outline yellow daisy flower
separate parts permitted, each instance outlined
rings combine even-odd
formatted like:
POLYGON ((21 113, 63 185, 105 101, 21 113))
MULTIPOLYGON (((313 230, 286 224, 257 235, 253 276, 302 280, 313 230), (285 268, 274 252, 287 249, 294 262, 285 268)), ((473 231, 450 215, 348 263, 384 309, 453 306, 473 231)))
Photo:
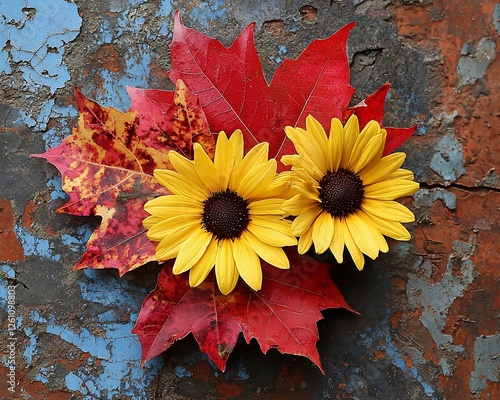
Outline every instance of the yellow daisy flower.
POLYGON ((290 215, 296 216, 292 224, 292 233, 299 237, 298 250, 300 254, 307 252, 314 242, 316 253, 322 253, 330 249, 338 262, 342 264, 345 245, 358 269, 362 269, 364 265, 364 254, 375 260, 380 252, 388 252, 388 246, 383 235, 399 240, 410 240, 410 234, 401 223, 414 221, 413 212, 394 200, 414 193, 419 188, 411 171, 399 168, 405 159, 405 154, 400 152, 382 157, 386 139, 386 131, 375 121, 370 121, 360 133, 358 118, 352 115, 343 127, 339 119, 333 118, 328 136, 321 124, 311 116, 306 117, 306 129, 286 127, 285 131, 287 136, 293 143, 298 154, 283 156, 281 161, 286 165, 290 165, 295 176, 293 187, 297 194, 285 202, 282 209, 290 215))
POLYGON ((148 238, 159 243, 156 248, 156 258, 161 261, 175 258, 173 273, 180 274, 189 270, 189 284, 194 287, 203 282, 214 266, 218 287, 223 294, 229 294, 234 288, 240 276, 253 290, 260 290, 262 283, 261 259, 278 268, 289 269, 289 261, 282 247, 297 244, 296 238, 291 231, 291 222, 283 218, 282 207, 290 182, 285 176, 276 175, 277 164, 275 159, 268 160, 269 143, 260 143, 243 156, 244 149, 243 134, 237 129, 229 139, 223 131, 218 136, 213 162, 198 143, 193 144, 194 162, 173 151, 169 151, 169 158, 175 170, 156 169, 153 176, 173 194, 159 197, 146 203, 145 210, 151 215, 144 220, 144 225, 148 230, 148 238))

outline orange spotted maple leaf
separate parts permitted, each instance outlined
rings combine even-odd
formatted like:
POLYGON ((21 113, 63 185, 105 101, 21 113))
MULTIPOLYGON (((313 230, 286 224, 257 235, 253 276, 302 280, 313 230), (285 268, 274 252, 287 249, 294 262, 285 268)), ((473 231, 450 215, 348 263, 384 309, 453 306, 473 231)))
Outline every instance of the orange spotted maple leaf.
POLYGON ((142 223, 147 214, 144 210, 145 201, 162 194, 167 194, 166 189, 155 181, 152 174, 155 168, 169 168, 168 151, 173 149, 188 157, 192 157, 192 142, 199 142, 209 154, 213 154, 215 143, 197 98, 189 92, 183 82, 179 80, 174 94, 163 96, 161 102, 147 96, 141 91, 133 89, 129 90, 132 101, 131 109, 124 113, 114 108, 106 108, 86 98, 79 91, 75 91, 80 116, 77 129, 58 146, 35 156, 44 158, 57 167, 62 176, 62 188, 69 196, 69 201, 56 211, 81 216, 99 215, 103 220, 89 239, 85 253, 73 268, 116 268, 121 275, 155 259, 155 244, 148 239, 142 223))

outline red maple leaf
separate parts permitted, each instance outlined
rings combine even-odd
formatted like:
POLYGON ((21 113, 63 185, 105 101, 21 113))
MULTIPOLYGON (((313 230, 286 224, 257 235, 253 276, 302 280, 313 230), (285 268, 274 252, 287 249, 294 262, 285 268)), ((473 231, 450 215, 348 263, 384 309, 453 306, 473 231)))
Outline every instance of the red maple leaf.
POLYGON ((320 311, 331 308, 344 308, 352 311, 329 276, 328 265, 318 262, 310 257, 298 255, 295 247, 286 250, 293 268, 284 271, 271 267, 263 262, 263 288, 257 293, 240 281, 234 291, 225 296, 219 292, 213 279, 207 280, 195 288, 190 287, 184 276, 172 275, 170 262, 160 271, 157 286, 144 301, 136 324, 132 332, 138 335, 142 348, 142 359, 144 363, 167 349, 176 341, 192 333, 201 348, 220 370, 224 371, 228 357, 234 348, 239 334, 242 333, 248 344, 252 338, 256 339, 265 354, 272 347, 283 353, 306 356, 323 371, 316 345, 318 335, 316 323, 323 318, 320 311))
MULTIPOLYGON (((168 73, 171 79, 183 79, 192 92, 198 96, 213 132, 223 131, 230 133, 237 129, 244 131, 247 149, 259 142, 266 141, 270 143, 270 154, 279 160, 282 155, 294 152, 293 146, 284 133, 284 126, 305 126, 305 118, 311 113, 328 131, 331 118, 340 118, 344 123, 353 112, 360 116, 361 128, 371 119, 382 122, 384 111, 384 102, 389 88, 388 83, 356 106, 348 108, 354 90, 350 84, 350 73, 346 48, 348 36, 355 23, 348 24, 326 39, 316 39, 294 60, 286 60, 278 67, 270 84, 266 81, 253 39, 255 23, 249 24, 228 48, 218 41, 183 25, 178 11, 175 15, 174 37, 171 46, 172 70, 168 73)), ((387 128, 386 154, 391 152, 409 138, 416 128, 387 128)))
POLYGON ((132 101, 131 110, 125 113, 113 108, 106 108, 86 98, 79 91, 75 91, 80 114, 78 126, 59 146, 34 156, 44 158, 57 167, 62 176, 62 188, 69 196, 69 201, 56 211, 81 216, 96 215, 102 217, 102 222, 90 237, 85 253, 73 268, 116 268, 121 275, 155 259, 155 244, 148 239, 142 223, 147 214, 144 210, 144 205, 147 200, 167 192, 165 188, 157 183, 152 176, 154 168, 169 168, 168 152, 171 148, 190 158, 193 141, 200 142, 209 154, 213 153, 214 141, 196 97, 179 80, 176 91, 159 102, 150 96, 154 93, 148 92, 148 98, 140 91, 130 90, 132 101))

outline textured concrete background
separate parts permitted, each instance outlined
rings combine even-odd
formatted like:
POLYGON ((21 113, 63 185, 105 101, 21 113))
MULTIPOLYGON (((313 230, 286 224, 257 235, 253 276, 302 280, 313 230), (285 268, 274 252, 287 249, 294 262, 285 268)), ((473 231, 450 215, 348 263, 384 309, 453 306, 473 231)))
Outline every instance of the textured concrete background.
POLYGON ((497 56, 500 39, 500 4, 492 0, 332 0, 307 2, 303 0, 234 1, 212 0, 0 0, 0 321, 0 397, 26 399, 310 399, 344 398, 361 399, 483 399, 500 397, 499 269, 500 181, 498 173, 500 146, 500 61, 497 56), (97 221, 53 213, 66 199, 56 168, 28 156, 57 145, 77 122, 73 87, 102 104, 124 110, 129 106, 125 85, 147 88, 173 88, 167 78, 174 9, 181 10, 185 24, 217 38, 228 46, 245 25, 256 20, 256 43, 269 79, 282 59, 296 57, 313 39, 330 35, 349 21, 358 22, 348 41, 356 103, 388 80, 392 85, 387 105, 386 126, 420 125, 416 134, 403 146, 408 155, 406 166, 414 171, 422 189, 405 202, 417 215, 412 242, 395 244, 391 251, 359 272, 351 265, 333 266, 332 274, 348 302, 362 315, 329 310, 320 324, 319 348, 326 377, 306 359, 270 352, 264 357, 255 343, 237 345, 224 375, 209 363, 190 336, 140 369, 140 345, 131 332, 143 298, 154 286, 158 266, 150 265, 119 279, 115 271, 71 271, 97 221), (16 286, 16 395, 7 391, 9 328, 6 317, 9 286, 16 286))

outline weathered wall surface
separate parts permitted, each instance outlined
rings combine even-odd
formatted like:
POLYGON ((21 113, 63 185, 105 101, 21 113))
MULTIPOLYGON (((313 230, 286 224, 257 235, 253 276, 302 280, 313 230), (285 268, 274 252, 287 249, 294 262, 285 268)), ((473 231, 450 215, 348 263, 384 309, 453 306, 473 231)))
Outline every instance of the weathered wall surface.
POLYGON ((500 397, 499 268, 500 208, 500 61, 497 56, 500 43, 500 4, 494 1, 400 0, 265 1, 181 0, 49 0, 0 0, 0 331, 0 398, 8 398, 8 326, 6 317, 8 293, 16 292, 16 394, 10 398, 41 399, 163 399, 228 398, 303 399, 342 398, 371 399, 483 399, 500 397), (65 197, 57 171, 42 160, 28 157, 57 145, 77 122, 73 87, 102 104, 124 110, 129 106, 125 85, 147 88, 172 88, 167 76, 174 9, 181 10, 185 24, 229 44, 247 23, 257 21, 256 42, 269 80, 282 59, 296 57, 313 39, 330 35, 349 21, 357 21, 349 41, 353 84, 358 101, 389 80, 392 86, 387 104, 386 126, 409 126, 418 122, 418 132, 402 147, 408 154, 406 166, 414 171, 422 189, 406 202, 417 215, 412 242, 395 244, 391 251, 359 272, 349 265, 333 268, 332 274, 350 305, 362 315, 329 310, 320 324, 319 348, 326 377, 306 359, 273 353, 263 356, 255 343, 239 345, 229 360, 226 374, 215 370, 189 337, 140 369, 140 348, 137 338, 130 334, 143 298, 154 286, 157 267, 151 265, 120 278, 113 271, 71 271, 97 221, 54 213, 65 197))

